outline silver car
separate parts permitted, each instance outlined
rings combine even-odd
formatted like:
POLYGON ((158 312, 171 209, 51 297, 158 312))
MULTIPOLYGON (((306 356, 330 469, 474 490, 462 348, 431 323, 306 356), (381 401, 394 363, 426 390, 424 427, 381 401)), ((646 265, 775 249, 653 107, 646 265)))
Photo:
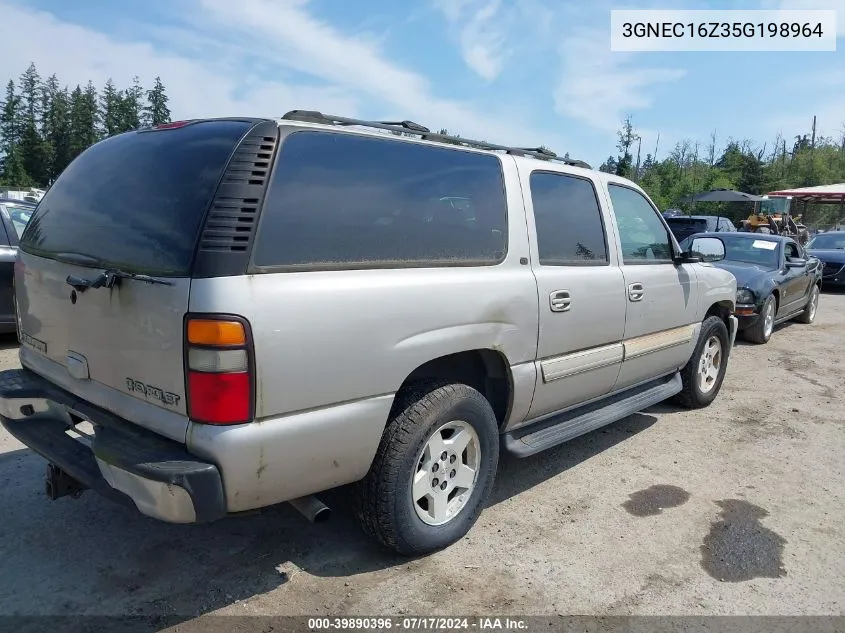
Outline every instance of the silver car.
POLYGON ((409 121, 390 125, 294 110, 280 120, 238 118, 182 121, 110 137, 87 149, 63 172, 43 198, 22 237, 15 269, 21 369, 0 373, 0 412, 5 429, 48 461, 47 492, 53 499, 91 489, 159 520, 176 523, 210 522, 226 515, 290 501, 314 520, 326 515, 315 493, 352 483, 363 529, 386 546, 404 554, 427 553, 459 540, 477 520, 494 482, 500 451, 530 456, 672 397, 687 407, 707 407, 719 392, 736 332, 734 277, 707 262, 725 254, 719 238, 704 238, 682 253, 657 208, 636 184, 542 150, 518 149, 441 136, 409 121))

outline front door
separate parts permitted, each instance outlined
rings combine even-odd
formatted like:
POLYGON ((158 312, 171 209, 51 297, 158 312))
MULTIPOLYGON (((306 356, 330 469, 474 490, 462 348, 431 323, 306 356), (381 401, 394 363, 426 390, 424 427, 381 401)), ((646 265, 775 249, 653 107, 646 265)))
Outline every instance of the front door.
POLYGON ((610 249, 605 228, 609 218, 602 209, 597 192, 601 184, 588 175, 583 176, 549 170, 531 170, 529 166, 523 166, 520 173, 524 191, 531 239, 533 267, 539 290, 539 324, 537 358, 537 386, 528 418, 533 419, 603 396, 611 390, 618 374, 623 352, 622 343, 626 305, 623 278, 617 263, 615 249, 610 249))
POLYGON ((791 240, 786 240, 783 246, 783 258, 781 271, 782 279, 781 286, 783 293, 778 311, 779 315, 789 314, 802 307, 807 296, 812 278, 806 260, 806 255, 802 250, 799 245, 791 240), (796 265, 796 262, 802 262, 802 265, 796 265))
POLYGON ((626 287, 624 296, 627 304, 624 338, 625 353, 615 390, 626 388, 678 369, 686 363, 698 332, 696 280, 694 264, 675 264, 674 249, 669 232, 657 210, 643 194, 631 187, 611 182, 607 188, 620 239, 622 270, 626 287))

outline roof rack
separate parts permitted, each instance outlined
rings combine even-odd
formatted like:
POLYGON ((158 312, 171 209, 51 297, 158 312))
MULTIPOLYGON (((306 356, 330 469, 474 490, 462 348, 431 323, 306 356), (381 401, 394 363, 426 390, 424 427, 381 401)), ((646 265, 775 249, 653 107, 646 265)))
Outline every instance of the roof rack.
POLYGON ((457 145, 463 145, 478 149, 501 151, 514 155, 529 156, 545 160, 553 160, 569 165, 589 169, 593 168, 584 161, 559 156, 554 152, 546 148, 522 148, 499 145, 483 141, 477 141, 460 137, 431 132, 429 128, 408 120, 396 122, 386 121, 371 121, 324 114, 318 111, 300 110, 292 110, 282 116, 282 120, 287 120, 331 125, 359 126, 385 130, 402 134, 416 134, 425 140, 437 141, 457 145))

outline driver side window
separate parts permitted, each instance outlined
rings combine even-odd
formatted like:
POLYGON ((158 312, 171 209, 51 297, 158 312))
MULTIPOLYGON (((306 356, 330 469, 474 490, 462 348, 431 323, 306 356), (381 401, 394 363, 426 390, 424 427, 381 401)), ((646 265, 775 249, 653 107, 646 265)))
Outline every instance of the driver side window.
POLYGON ((624 186, 609 184, 608 187, 614 214, 618 225, 624 264, 672 263, 673 257, 668 231, 655 210, 645 197, 635 190, 624 186))
POLYGON ((800 250, 796 244, 788 241, 785 245, 785 254, 787 261, 794 259, 798 259, 802 257, 800 250))

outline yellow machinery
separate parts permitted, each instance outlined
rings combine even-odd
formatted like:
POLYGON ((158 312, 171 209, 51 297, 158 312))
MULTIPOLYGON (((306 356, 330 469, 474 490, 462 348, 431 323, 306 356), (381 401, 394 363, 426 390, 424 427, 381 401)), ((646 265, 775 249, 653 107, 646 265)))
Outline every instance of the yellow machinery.
POLYGON ((751 232, 790 236, 801 244, 805 244, 809 238, 809 233, 805 225, 801 223, 801 215, 791 215, 791 208, 792 196, 763 196, 763 200, 756 202, 754 211, 743 223, 743 230, 751 232))

